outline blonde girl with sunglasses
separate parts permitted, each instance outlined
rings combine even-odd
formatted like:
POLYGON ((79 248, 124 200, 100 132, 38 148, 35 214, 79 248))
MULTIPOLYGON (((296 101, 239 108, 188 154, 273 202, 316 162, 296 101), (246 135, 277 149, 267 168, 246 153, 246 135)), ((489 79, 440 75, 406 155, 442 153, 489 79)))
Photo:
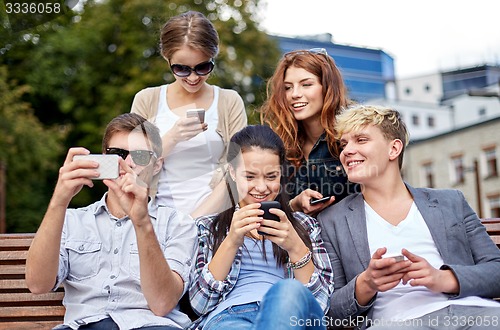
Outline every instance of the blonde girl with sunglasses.
POLYGON ((216 64, 215 59, 219 51, 219 36, 212 23, 202 13, 190 11, 170 18, 162 28, 160 38, 160 50, 175 79, 172 83, 144 89, 138 92, 134 99, 131 111, 140 114, 157 125, 162 136, 164 164, 157 188, 156 199, 159 204, 169 205, 194 217, 218 211, 212 208, 220 204, 224 197, 224 185, 222 179, 226 164, 226 156, 228 144, 232 135, 248 124, 243 101, 236 91, 222 88, 206 83, 216 64), (198 109, 201 114, 191 117, 187 114, 189 110, 198 109))

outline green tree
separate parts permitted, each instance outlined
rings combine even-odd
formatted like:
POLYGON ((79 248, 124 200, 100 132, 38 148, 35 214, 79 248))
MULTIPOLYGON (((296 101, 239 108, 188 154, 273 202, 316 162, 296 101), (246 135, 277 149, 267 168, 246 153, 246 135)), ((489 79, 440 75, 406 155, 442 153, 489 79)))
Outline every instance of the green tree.
MULTIPOLYGON (((61 163, 67 149, 72 146, 83 146, 95 153, 100 152, 102 135, 106 124, 117 115, 129 111, 135 93, 145 87, 163 84, 174 80, 167 64, 159 53, 158 45, 160 28, 170 17, 189 10, 196 10, 204 13, 214 24, 219 32, 221 47, 214 71, 208 83, 234 89, 244 98, 251 123, 257 123, 257 117, 252 111, 262 103, 265 93, 265 81, 272 73, 280 54, 279 48, 274 41, 258 28, 258 13, 261 7, 260 0, 177 0, 169 1, 147 0, 87 0, 78 11, 70 11, 57 19, 23 32, 0 35, 0 64, 8 65, 10 76, 16 79, 20 85, 30 86, 30 92, 20 96, 22 100, 30 103, 35 116, 46 126, 56 125, 66 127, 67 133, 57 164, 61 163)), ((72 206, 86 205, 99 197, 106 188, 99 184, 94 190, 83 189, 73 201, 72 206)), ((41 185, 47 180, 40 179, 41 185)))
POLYGON ((15 82, 8 82, 8 72, 6 66, 0 66, 0 119, 0 161, 6 168, 6 216, 8 232, 34 232, 42 218, 50 197, 53 185, 49 178, 53 178, 54 172, 57 176, 58 162, 57 158, 61 151, 61 141, 64 136, 64 131, 58 128, 45 128, 34 115, 29 104, 21 100, 22 96, 30 91, 27 86, 17 86, 15 82))

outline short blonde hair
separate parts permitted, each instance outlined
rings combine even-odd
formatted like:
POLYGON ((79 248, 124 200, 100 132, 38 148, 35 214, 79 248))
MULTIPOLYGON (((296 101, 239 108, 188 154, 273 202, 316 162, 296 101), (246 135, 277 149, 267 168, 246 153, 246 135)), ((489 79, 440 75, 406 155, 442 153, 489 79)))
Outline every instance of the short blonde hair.
POLYGON ((381 131, 386 139, 391 140, 397 139, 401 140, 403 144, 403 148, 399 157, 399 166, 401 169, 404 151, 409 142, 409 133, 400 113, 396 110, 387 107, 371 105, 356 105, 347 109, 337 116, 335 126, 336 138, 339 139, 344 133, 361 130, 364 127, 368 125, 373 125, 378 127, 381 131))

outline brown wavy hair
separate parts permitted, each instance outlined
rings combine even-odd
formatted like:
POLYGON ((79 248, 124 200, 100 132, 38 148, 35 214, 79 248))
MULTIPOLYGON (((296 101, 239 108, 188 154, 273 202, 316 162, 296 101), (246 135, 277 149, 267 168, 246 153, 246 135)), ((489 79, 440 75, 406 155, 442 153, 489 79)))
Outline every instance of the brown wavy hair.
POLYGON ((192 48, 200 51, 208 57, 212 59, 216 57, 219 51, 219 36, 214 26, 209 19, 199 12, 193 11, 189 11, 182 14, 170 18, 161 29, 160 44, 160 50, 163 57, 169 62, 174 53, 179 50, 182 46, 187 45, 192 48))
POLYGON ((298 167, 305 156, 303 149, 305 138, 305 132, 301 123, 295 120, 293 112, 286 98, 284 80, 287 69, 291 66, 304 69, 318 77, 323 89, 324 102, 320 120, 326 134, 326 140, 331 154, 338 157, 339 151, 334 130, 335 118, 346 107, 352 103, 347 96, 347 91, 341 74, 334 61, 328 54, 316 53, 306 50, 297 50, 286 54, 281 58, 273 75, 267 82, 267 100, 260 109, 260 115, 261 123, 268 125, 278 134, 283 141, 287 150, 286 159, 298 167))

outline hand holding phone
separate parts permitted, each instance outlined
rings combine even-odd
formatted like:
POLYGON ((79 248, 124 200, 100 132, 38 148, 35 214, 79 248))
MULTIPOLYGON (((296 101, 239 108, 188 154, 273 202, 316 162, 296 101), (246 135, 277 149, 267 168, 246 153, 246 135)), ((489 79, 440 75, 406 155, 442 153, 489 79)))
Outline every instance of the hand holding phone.
POLYGON ((389 258, 393 258, 397 261, 395 262, 400 262, 405 260, 405 259, 404 255, 387 255, 383 257, 384 259, 389 258))
MULTIPOLYGON (((281 205, 279 202, 275 201, 266 201, 259 203, 261 204, 260 209, 264 211, 264 214, 262 215, 263 219, 267 220, 280 221, 280 218, 275 214, 269 212, 270 209, 273 208, 281 209, 281 205)), ((269 235, 263 232, 259 231, 257 232, 261 235, 269 235)))
POLYGON ((93 177, 90 179, 97 180, 110 179, 114 179, 118 178, 119 174, 119 162, 118 160, 119 156, 115 154, 91 154, 87 155, 75 155, 72 160, 90 160, 99 163, 97 170, 101 174, 97 177, 93 177))
POLYGON ((319 199, 313 198, 310 199, 310 205, 315 205, 320 203, 324 203, 328 201, 329 201, 331 196, 326 196, 319 199))
POLYGON ((191 109, 186 111, 186 116, 187 118, 194 117, 198 117, 199 121, 203 124, 204 123, 205 115, 205 110, 203 109, 191 109))

